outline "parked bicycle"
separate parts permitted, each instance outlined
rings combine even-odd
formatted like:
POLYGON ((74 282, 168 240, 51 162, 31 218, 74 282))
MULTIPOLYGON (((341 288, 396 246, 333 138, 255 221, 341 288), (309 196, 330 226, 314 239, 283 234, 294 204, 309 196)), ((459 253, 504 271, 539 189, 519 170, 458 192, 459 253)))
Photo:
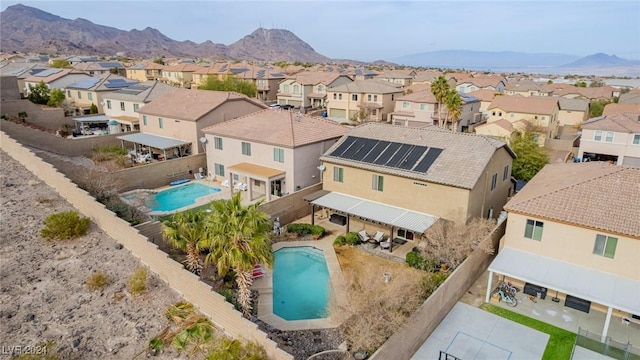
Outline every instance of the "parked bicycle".
POLYGON ((517 292, 521 290, 510 283, 510 282, 501 281, 498 285, 498 289, 502 289, 503 291, 513 297, 515 297, 517 292))
POLYGON ((507 305, 511 307, 515 307, 517 304, 517 300, 515 296, 513 296, 507 292, 503 289, 499 289, 498 293, 500 296, 502 301, 504 301, 507 305))

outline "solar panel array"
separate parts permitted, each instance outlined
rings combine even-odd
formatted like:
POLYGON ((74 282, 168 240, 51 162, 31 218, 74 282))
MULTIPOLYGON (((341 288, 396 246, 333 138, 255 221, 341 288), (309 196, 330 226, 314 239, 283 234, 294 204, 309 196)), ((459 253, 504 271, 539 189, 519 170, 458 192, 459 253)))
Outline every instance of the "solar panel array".
POLYGON ((89 89, 94 86, 103 79, 99 78, 89 77, 91 78, 83 79, 83 80, 73 84, 69 86, 70 88, 89 89))
POLYGON ((274 78, 280 77, 284 77, 284 74, 280 73, 271 73, 271 77, 274 78))
POLYGON ((407 144, 349 136, 329 155, 341 158, 409 171, 422 173, 426 172, 442 152, 442 149, 418 145, 407 144))
POLYGON ((119 94, 136 95, 137 95, 146 90, 150 88, 150 86, 146 85, 137 84, 128 87, 117 90, 115 93, 119 94))
POLYGON ((331 66, 327 66, 326 69, 326 71, 331 72, 335 69, 331 66))
POLYGON ((121 68, 122 66, 123 65, 117 62, 100 62, 98 63, 101 67, 108 68, 121 68))
POLYGON ((45 77, 58 73, 62 71, 62 69, 47 69, 35 74, 35 76, 40 77, 45 77))
POLYGON ((243 73, 249 70, 250 69, 242 68, 233 68, 229 70, 231 71, 230 72, 234 74, 238 74, 243 73))
POLYGON ((223 72, 227 70, 228 64, 224 64, 220 69, 220 70, 218 71, 223 72))
POLYGON ((123 88, 128 87, 137 83, 138 82, 134 81, 129 82, 123 79, 109 79, 104 85, 105 87, 110 89, 119 88, 123 88))
POLYGON ((257 73, 257 78, 261 78, 260 79, 264 77, 265 75, 266 70, 259 70, 257 73))

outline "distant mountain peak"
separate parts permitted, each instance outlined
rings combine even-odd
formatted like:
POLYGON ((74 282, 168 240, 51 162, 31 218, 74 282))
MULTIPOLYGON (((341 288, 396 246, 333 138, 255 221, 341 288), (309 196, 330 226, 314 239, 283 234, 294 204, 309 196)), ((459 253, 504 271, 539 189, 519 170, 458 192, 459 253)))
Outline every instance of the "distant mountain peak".
POLYGON ((624 59, 616 56, 617 55, 610 55, 603 53, 597 53, 579 59, 575 61, 568 64, 563 65, 563 67, 575 68, 588 67, 606 67, 625 66, 640 65, 640 61, 636 61, 624 59))
POLYGON ((52 22, 58 21, 64 19, 58 16, 41 10, 37 8, 28 6, 21 4, 18 4, 7 7, 3 13, 13 13, 18 14, 22 16, 26 16, 36 18, 43 21, 52 22))

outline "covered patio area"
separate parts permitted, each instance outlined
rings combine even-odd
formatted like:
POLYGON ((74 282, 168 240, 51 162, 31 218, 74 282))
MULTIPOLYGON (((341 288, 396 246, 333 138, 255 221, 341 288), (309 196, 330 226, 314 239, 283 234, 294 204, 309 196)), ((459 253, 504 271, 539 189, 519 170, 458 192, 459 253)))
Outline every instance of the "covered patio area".
MULTIPOLYGON (((599 329, 594 329, 592 320, 589 331, 601 334, 601 342, 605 343, 610 339, 622 343, 629 343, 635 347, 640 346, 640 318, 636 318, 640 312, 640 281, 623 277, 513 248, 503 248, 489 267, 489 274, 485 301, 489 302, 494 285, 493 280, 496 274, 506 276, 509 280, 522 282, 522 298, 518 299, 520 303, 513 310, 534 306, 541 307, 538 313, 561 314, 569 312, 584 317, 597 320, 599 329), (526 297, 527 294, 535 297, 536 303, 526 297), (551 312, 547 311, 549 306, 554 308, 551 312)), ((570 322, 571 315, 563 315, 560 322, 570 322)), ((577 328, 568 330, 577 332, 577 328)), ((582 328, 586 327, 583 321, 582 328)))
POLYGON ((116 137, 121 140, 121 147, 126 148, 124 142, 129 142, 133 144, 133 150, 128 151, 134 162, 149 162, 153 160, 161 161, 191 155, 191 142, 145 133, 136 133, 116 137))
POLYGON ((231 192, 246 190, 249 202, 264 196, 267 202, 275 198, 282 196, 285 183, 286 171, 245 162, 243 162, 228 167, 228 184, 234 184, 230 186, 231 192))
POLYGON ((138 117, 124 116, 110 116, 109 118, 114 121, 118 123, 117 129, 120 130, 116 132, 127 132, 138 131, 140 130, 139 121, 138 117))

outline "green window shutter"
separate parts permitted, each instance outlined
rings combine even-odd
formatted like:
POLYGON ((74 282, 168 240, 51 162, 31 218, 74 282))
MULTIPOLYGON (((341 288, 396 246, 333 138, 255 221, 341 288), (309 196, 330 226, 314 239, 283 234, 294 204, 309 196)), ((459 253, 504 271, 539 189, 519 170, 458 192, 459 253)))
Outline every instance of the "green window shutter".
POLYGON ((604 250, 604 256, 610 258, 614 258, 615 253, 618 239, 613 237, 608 237, 606 242, 606 246, 604 250))

